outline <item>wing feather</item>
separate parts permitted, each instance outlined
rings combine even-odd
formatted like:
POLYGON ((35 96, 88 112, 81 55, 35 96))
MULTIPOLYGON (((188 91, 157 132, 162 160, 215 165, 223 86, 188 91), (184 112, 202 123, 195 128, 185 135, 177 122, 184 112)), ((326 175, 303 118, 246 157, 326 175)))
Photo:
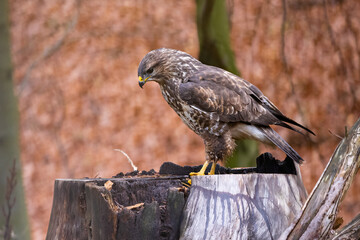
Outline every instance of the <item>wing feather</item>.
POLYGON ((224 122, 241 122, 261 126, 278 125, 299 132, 299 131, 285 123, 290 123, 303 129, 314 135, 312 131, 282 114, 274 104, 268 100, 258 88, 245 80, 220 68, 204 65, 204 67, 184 81, 179 87, 180 98, 187 103, 213 115, 217 115, 220 120, 224 122))
POLYGON ((253 85, 237 76, 220 69, 211 66, 211 68, 202 70, 188 78, 186 82, 180 84, 179 88, 180 98, 188 104, 196 107, 208 113, 217 114, 220 120, 224 122, 242 122, 251 124, 267 126, 271 124, 275 124, 280 121, 258 101, 251 96, 252 92, 249 87, 253 86, 253 85))

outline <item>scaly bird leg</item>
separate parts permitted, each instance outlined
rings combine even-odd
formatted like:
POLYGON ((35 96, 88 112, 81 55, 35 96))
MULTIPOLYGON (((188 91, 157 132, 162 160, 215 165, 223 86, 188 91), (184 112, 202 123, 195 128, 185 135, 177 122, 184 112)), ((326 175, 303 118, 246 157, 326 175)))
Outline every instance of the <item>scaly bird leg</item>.
POLYGON ((216 164, 215 162, 212 162, 212 166, 210 172, 209 171, 208 175, 214 175, 215 174, 216 164))
POLYGON ((208 159, 203 165, 200 171, 198 172, 193 172, 189 173, 190 176, 201 175, 205 175, 205 173, 206 169, 209 164, 209 163, 208 159))

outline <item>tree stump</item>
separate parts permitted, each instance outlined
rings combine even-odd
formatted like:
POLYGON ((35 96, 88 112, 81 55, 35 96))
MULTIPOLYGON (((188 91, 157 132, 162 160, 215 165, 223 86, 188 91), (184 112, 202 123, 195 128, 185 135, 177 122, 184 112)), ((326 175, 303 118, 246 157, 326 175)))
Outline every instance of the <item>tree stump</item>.
POLYGON ((124 176, 120 174, 122 178, 100 179, 59 179, 55 181, 53 206, 47 235, 47 239, 216 239, 276 239, 291 222, 297 213, 301 211, 302 205, 306 198, 306 192, 292 160, 288 159, 282 162, 274 159, 270 154, 264 154, 257 158, 258 168, 230 169, 216 166, 216 173, 221 175, 192 177, 193 181, 188 199, 189 188, 183 186, 182 181, 187 180, 190 172, 198 171, 201 166, 191 167, 183 167, 170 163, 165 163, 160 169, 159 173, 152 176, 144 175, 139 176, 137 172, 124 176))
POLYGON ((209 176, 193 176, 190 194, 187 198, 189 189, 183 186, 182 182, 190 172, 199 171, 201 167, 183 167, 170 163, 164 163, 157 175, 152 171, 138 175, 138 171, 128 174, 118 174, 124 178, 101 179, 59 179, 55 181, 54 198, 48 231, 46 239, 219 239, 356 239, 360 239, 360 214, 352 221, 340 230, 333 230, 339 228, 336 217, 338 206, 360 167, 360 118, 336 149, 325 170, 308 199, 298 168, 289 157, 282 162, 274 159, 270 154, 264 154, 257 158, 257 168, 229 169, 217 166, 215 172, 221 175, 209 176))
POLYGON ((251 174, 199 176, 192 177, 192 183, 190 195, 183 212, 183 219, 181 229, 181 239, 277 239, 301 211, 303 204, 306 200, 307 194, 301 183, 299 183, 297 175, 283 174, 256 174, 251 174))
POLYGON ((181 216, 182 211, 187 195, 182 186, 181 181, 184 177, 169 177, 126 178, 98 179, 76 179, 72 180, 62 179, 55 180, 53 205, 46 239, 178 239, 181 216), (105 182, 112 183, 111 189, 104 187, 105 182))

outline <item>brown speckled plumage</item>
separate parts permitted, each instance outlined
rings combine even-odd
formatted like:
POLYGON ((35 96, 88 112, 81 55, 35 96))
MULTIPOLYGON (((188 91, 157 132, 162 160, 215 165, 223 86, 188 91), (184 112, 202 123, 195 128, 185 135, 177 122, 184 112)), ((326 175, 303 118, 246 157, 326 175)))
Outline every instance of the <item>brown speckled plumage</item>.
POLYGON ((287 155, 297 162, 301 162, 302 158, 273 129, 269 125, 279 125, 297 131, 289 123, 304 129, 313 134, 313 132, 285 116, 264 96, 260 90, 250 83, 237 76, 222 69, 204 64, 184 52, 163 48, 149 52, 141 62, 138 69, 139 83, 141 87, 148 81, 154 81, 158 83, 165 99, 188 127, 204 139, 207 160, 216 162, 223 160, 233 152, 235 145, 234 139, 250 138, 269 144, 274 144, 284 151, 287 155))

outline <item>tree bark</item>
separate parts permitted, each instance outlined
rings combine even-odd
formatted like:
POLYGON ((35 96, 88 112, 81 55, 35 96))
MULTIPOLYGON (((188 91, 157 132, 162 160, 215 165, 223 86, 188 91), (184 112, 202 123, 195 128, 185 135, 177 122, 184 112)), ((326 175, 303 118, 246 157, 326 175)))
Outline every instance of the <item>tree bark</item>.
POLYGON ((132 178, 94 179, 77 179, 71 180, 61 179, 55 180, 53 205, 46 239, 178 239, 181 214, 187 196, 182 186, 181 181, 185 177, 161 177, 143 178, 132 178), (109 180, 112 186, 107 188, 103 185, 109 180))

